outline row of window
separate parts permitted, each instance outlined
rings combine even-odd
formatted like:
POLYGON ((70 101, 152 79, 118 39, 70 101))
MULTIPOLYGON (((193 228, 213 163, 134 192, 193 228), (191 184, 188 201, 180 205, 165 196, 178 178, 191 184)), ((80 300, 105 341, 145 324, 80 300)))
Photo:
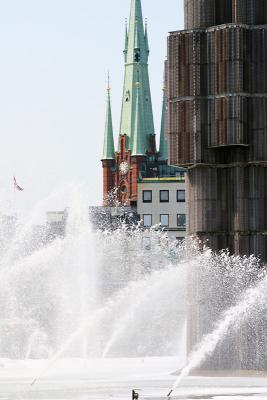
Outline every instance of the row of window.
MULTIPOLYGON (((143 190, 143 203, 152 203, 153 199, 152 190, 143 190)), ((159 193, 159 201, 163 203, 168 203, 169 201, 169 190, 160 190, 159 193)), ((177 190, 176 192, 176 196, 177 202, 185 202, 185 190, 177 190)))
MULTIPOLYGON (((151 250, 151 237, 143 237, 142 241, 142 245, 145 250, 151 250)), ((176 237, 176 241, 178 246, 185 240, 185 237, 176 237)))
MULTIPOLYGON (((177 227, 181 228, 185 228, 186 224, 186 215, 184 214, 177 214, 177 227)), ((144 227, 151 227, 153 222, 152 219, 152 214, 144 214, 143 217, 143 223, 144 227)), ((160 223, 162 227, 169 227, 169 214, 161 214, 160 217, 160 223)))

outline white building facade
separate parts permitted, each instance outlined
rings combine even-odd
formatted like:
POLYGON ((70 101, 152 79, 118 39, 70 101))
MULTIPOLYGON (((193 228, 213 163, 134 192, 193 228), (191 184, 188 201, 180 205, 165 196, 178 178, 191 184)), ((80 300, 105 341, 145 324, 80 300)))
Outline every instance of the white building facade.
POLYGON ((178 176, 176 177, 150 178, 143 178, 138 184, 137 212, 144 227, 149 229, 153 226, 159 225, 161 229, 168 232, 168 236, 172 239, 183 240, 186 235, 186 220, 185 197, 185 182, 184 177, 178 176))

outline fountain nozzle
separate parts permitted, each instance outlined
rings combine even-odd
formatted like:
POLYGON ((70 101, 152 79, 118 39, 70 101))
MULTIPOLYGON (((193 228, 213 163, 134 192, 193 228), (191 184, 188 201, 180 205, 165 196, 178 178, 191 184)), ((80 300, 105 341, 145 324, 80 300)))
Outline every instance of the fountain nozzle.
POLYGON ((132 390, 132 400, 138 400, 139 398, 139 394, 134 390, 132 390))
POLYGON ((36 377, 31 383, 30 385, 32 386, 36 383, 37 379, 36 377))

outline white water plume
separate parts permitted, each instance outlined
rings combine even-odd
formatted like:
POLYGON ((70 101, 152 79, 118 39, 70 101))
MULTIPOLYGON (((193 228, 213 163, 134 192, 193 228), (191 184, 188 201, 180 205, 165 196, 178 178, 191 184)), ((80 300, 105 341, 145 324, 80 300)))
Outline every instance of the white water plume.
POLYGON ((254 287, 247 289, 241 298, 237 305, 233 306, 225 312, 223 314, 221 318, 215 325, 215 329, 210 333, 204 336, 200 342, 189 356, 187 364, 182 370, 174 385, 166 397, 170 397, 171 395, 180 384, 183 378, 185 378, 195 368, 201 365, 207 357, 213 353, 217 345, 227 334, 230 328, 233 330, 237 330, 242 322, 248 317, 255 307, 260 309, 264 303, 265 304, 267 297, 267 276, 254 287))
MULTIPOLYGON (((50 369, 57 359, 61 357, 68 349, 76 339, 80 337, 86 332, 88 336, 88 340, 91 340, 90 333, 90 329, 94 327, 99 321, 106 322, 112 314, 114 316, 117 310, 125 307, 125 303, 130 304, 134 302, 133 307, 127 307, 129 314, 123 318, 120 317, 120 324, 114 332, 111 339, 109 340, 103 353, 104 356, 124 329, 127 329, 128 325, 128 318, 132 311, 137 311, 141 306, 145 306, 152 301, 152 307, 155 307, 153 300, 158 291, 164 289, 168 291, 168 296, 175 291, 177 291, 177 284, 179 276, 186 271, 181 271, 181 268, 185 268, 185 265, 181 264, 180 268, 169 266, 166 270, 156 271, 150 275, 139 281, 132 282, 120 291, 101 308, 97 310, 90 316, 88 316, 70 336, 67 340, 46 364, 44 368, 36 378, 32 382, 32 386, 38 380, 50 369), (140 292, 140 296, 135 295, 140 292)), ((181 304, 180 306, 182 315, 185 309, 181 304)), ((180 286, 180 290, 184 290, 184 288, 180 286)))
POLYGON ((141 281, 141 287, 136 287, 136 293, 134 290, 132 294, 133 299, 128 299, 128 306, 124 314, 120 315, 118 322, 113 329, 112 335, 108 341, 103 351, 102 358, 105 358, 108 354, 112 347, 126 331, 129 332, 129 328, 132 324, 132 320, 136 325, 138 322, 138 317, 143 314, 145 309, 150 322, 154 312, 164 304, 165 311, 171 309, 172 305, 180 300, 180 304, 176 307, 177 317, 183 323, 186 317, 185 312, 186 307, 184 299, 186 295, 185 292, 184 277, 189 266, 182 263, 174 267, 170 266, 163 271, 154 272, 152 275, 141 281), (159 293, 161 293, 161 303, 157 304, 159 293))
MULTIPOLYGON (((223 311, 236 304, 240 293, 257 281, 263 273, 255 260, 248 258, 233 258, 226 252, 215 254, 207 248, 200 252, 198 241, 189 241, 180 245, 171 240, 159 229, 144 230, 139 226, 130 226, 123 223, 114 230, 107 226, 105 230, 91 227, 86 196, 81 188, 72 188, 66 197, 64 228, 60 234, 54 233, 49 224, 41 226, 41 238, 36 227, 54 194, 39 204, 28 218, 18 221, 18 227, 7 245, 1 243, 5 235, 5 228, 9 231, 10 227, 1 226, 0 247, 1 256, 0 263, 0 358, 47 358, 46 370, 59 358, 144 357, 178 356, 182 361, 186 350, 186 326, 193 331, 197 340, 207 332, 223 311), (196 310, 198 314, 196 320, 191 317, 196 310), (186 325, 187 314, 190 318, 186 325)), ((260 344, 257 348, 258 355, 261 351, 260 344)))

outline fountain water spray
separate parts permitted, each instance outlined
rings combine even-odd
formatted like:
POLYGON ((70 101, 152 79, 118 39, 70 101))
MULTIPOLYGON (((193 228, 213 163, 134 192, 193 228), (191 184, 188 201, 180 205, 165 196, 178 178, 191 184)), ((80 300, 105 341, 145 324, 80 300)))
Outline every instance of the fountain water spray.
MULTIPOLYGON (((173 356, 185 359, 185 326, 187 303, 191 298, 186 289, 190 283, 190 274, 198 280, 200 274, 200 290, 192 290, 193 294, 197 293, 196 301, 214 300, 212 313, 207 309, 204 316, 209 325, 216 320, 221 311, 236 303, 238 294, 258 279, 260 273, 254 260, 232 259, 227 253, 215 254, 208 249, 200 252, 197 241, 189 241, 181 246, 167 238, 165 233, 157 229, 145 231, 140 227, 130 227, 124 224, 112 231, 107 227, 103 230, 91 230, 87 201, 80 189, 75 188, 66 198, 66 230, 64 235, 51 237, 38 243, 38 235, 34 235, 35 225, 39 223, 41 210, 48 209, 45 200, 20 228, 7 246, 0 243, 0 299, 1 303, 0 318, 0 357, 16 359, 40 359, 47 358, 47 362, 32 384, 45 374, 58 359, 93 359, 110 356, 115 357, 158 357, 173 356), (177 337, 183 337, 178 354, 177 337)), ((201 360, 211 353, 231 322, 238 311, 234 308, 230 314, 224 314, 227 323, 216 327, 215 335, 206 340, 204 354, 202 349, 193 360, 201 360)), ((5 236, 5 227, 1 226, 1 238, 5 236)), ((190 368, 196 364, 189 358, 190 368)), ((248 310, 254 307, 246 306, 248 310)))
POLYGON ((80 326, 69 338, 63 345, 59 351, 49 360, 44 368, 37 377, 35 377, 31 383, 31 387, 32 386, 49 370, 54 363, 60 356, 64 354, 64 353, 74 341, 77 338, 81 336, 84 332, 84 331, 88 329, 89 327, 94 321, 96 319, 104 312, 107 310, 99 310, 99 311, 95 313, 94 317, 90 319, 86 322, 83 322, 80 326))
MULTIPOLYGON (((131 320, 136 320, 138 313, 143 313, 145 309, 150 314, 149 309, 160 307, 157 303, 158 293, 166 293, 167 289, 167 296, 169 296, 170 304, 173 298, 173 294, 180 289, 180 296, 185 298, 185 290, 184 283, 185 281, 183 277, 186 273, 188 266, 182 263, 174 267, 170 266, 163 271, 157 271, 145 279, 146 281, 142 290, 138 290, 134 298, 134 302, 131 302, 124 315, 121 315, 118 324, 114 327, 112 335, 108 341, 103 351, 102 358, 105 358, 108 354, 112 347, 123 333, 123 332, 127 330, 130 324, 131 320), (179 279, 181 283, 179 288, 179 279)), ((177 315, 181 320, 185 319, 185 304, 180 300, 180 313, 177 307, 177 315)), ((197 263, 197 260, 190 262, 190 267, 194 268, 194 263, 197 263)))
POLYGON ((267 295, 267 276, 254 287, 247 289, 243 294, 239 303, 224 312, 220 320, 216 323, 215 328, 212 332, 204 336, 200 343, 198 344, 189 357, 187 364, 182 370, 171 390, 168 392, 167 397, 169 398, 177 387, 180 385, 182 379, 189 375, 192 370, 202 364, 206 357, 212 354, 216 348, 217 344, 226 336, 229 329, 237 330, 241 322, 247 318, 254 307, 260 307, 265 304, 267 295))
MULTIPOLYGON (((170 290, 169 283, 174 283, 173 291, 177 290, 177 278, 181 275, 181 271, 179 268, 170 266, 166 271, 156 271, 146 278, 136 282, 132 282, 125 288, 115 295, 113 299, 108 301, 108 303, 103 307, 95 312, 92 316, 88 317, 68 339, 47 363, 47 364, 37 377, 35 377, 31 383, 31 387, 49 370, 56 360, 60 358, 76 339, 81 336, 84 332, 88 332, 90 328, 95 325, 97 321, 104 320, 111 314, 115 313, 117 309, 123 307, 126 300, 136 298, 136 302, 133 306, 132 311, 149 302, 158 291, 164 287, 167 287, 169 292, 170 290), (136 297, 136 293, 141 293, 140 298, 136 297)), ((127 319, 123 318, 117 332, 116 330, 107 344, 103 353, 103 357, 105 356, 117 337, 122 330, 127 328, 127 319)), ((180 267, 184 267, 183 263, 180 267)))

